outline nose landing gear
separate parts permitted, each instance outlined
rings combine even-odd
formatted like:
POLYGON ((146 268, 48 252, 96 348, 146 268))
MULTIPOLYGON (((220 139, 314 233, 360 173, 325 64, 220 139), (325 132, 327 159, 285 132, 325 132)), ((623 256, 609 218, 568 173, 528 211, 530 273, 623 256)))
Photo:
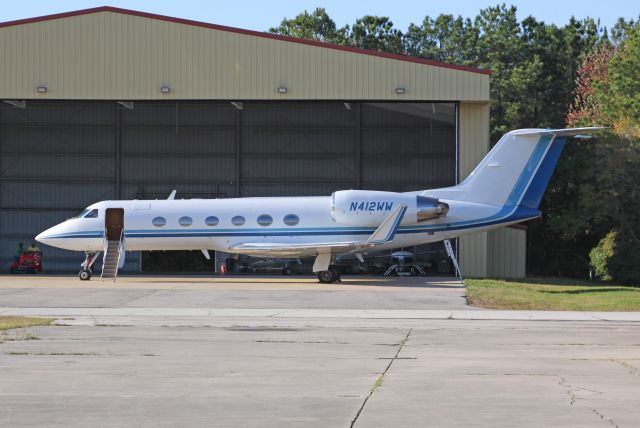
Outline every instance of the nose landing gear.
POLYGON ((97 259, 100 252, 85 252, 85 256, 86 256, 84 261, 81 265, 82 269, 78 274, 80 280, 85 281, 90 280, 92 275, 92 271, 91 267, 97 259))
POLYGON ((79 279, 85 281, 90 279, 92 275, 92 271, 89 269, 84 269, 79 272, 79 279))

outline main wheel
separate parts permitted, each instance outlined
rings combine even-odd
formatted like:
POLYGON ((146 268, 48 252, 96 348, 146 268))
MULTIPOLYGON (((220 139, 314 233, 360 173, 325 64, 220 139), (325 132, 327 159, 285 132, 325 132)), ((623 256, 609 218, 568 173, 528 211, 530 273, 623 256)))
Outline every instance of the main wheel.
POLYGON ((336 281, 337 279, 337 275, 335 271, 333 270, 325 270, 327 271, 322 271, 318 272, 318 278, 321 283, 332 283, 336 281))
POLYGON ((90 280, 92 274, 91 270, 87 269, 83 269, 85 270, 81 270, 78 275, 80 280, 85 281, 90 280))

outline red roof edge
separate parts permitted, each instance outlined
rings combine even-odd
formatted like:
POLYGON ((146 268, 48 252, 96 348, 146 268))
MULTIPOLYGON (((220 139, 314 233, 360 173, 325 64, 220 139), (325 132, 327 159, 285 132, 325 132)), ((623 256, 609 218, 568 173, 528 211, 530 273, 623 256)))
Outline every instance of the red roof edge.
POLYGON ((361 54, 409 62, 488 75, 491 74, 491 70, 460 65, 445 63, 433 60, 419 58, 390 53, 369 50, 348 46, 338 45, 311 40, 302 39, 263 32, 232 27, 179 18, 108 6, 102 6, 93 8, 11 21, 0 23, 0 28, 34 23, 102 12, 111 12, 194 26, 241 34, 313 46, 356 53, 361 54))

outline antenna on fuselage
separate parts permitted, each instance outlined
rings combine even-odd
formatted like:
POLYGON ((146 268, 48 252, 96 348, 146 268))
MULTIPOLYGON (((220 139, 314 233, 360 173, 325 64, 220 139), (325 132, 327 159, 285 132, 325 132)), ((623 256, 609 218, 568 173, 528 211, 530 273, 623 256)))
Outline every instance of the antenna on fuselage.
POLYGON ((175 199, 176 194, 176 190, 173 190, 170 194, 168 198, 167 199, 167 200, 171 200, 175 199))

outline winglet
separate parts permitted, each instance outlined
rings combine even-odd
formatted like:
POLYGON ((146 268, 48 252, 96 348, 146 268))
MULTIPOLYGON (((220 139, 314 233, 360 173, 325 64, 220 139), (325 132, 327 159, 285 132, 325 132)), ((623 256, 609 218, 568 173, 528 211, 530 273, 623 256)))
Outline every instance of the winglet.
POLYGON ((171 200, 175 199, 176 194, 176 190, 173 190, 167 199, 167 200, 171 200))
POLYGON ((399 205, 395 210, 391 212, 374 232, 364 243, 368 245, 373 245, 388 242, 393 239, 400 224, 407 210, 407 205, 399 205))

